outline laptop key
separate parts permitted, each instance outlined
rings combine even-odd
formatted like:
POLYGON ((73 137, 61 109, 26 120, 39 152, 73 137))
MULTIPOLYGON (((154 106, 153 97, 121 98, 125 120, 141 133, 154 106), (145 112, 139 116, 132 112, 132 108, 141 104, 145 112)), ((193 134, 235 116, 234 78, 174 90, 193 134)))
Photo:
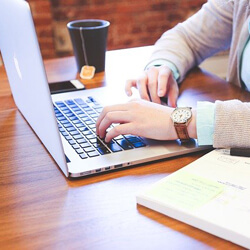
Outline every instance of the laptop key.
POLYGON ((85 152, 80 148, 77 148, 79 149, 76 149, 76 151, 79 155, 80 154, 85 152))
POLYGON ((72 126, 73 127, 69 127, 65 129, 70 132, 75 131, 77 130, 72 126))
POLYGON ((70 122, 65 118, 61 120, 60 123, 64 125, 65 124, 66 124, 70 122))
POLYGON ((67 135, 65 137, 66 140, 71 140, 72 139, 71 136, 67 135))
MULTIPOLYGON (((80 149, 79 145, 77 144, 75 144, 71 146, 75 149, 75 150, 80 149)), ((83 151, 82 150, 82 152, 83 152, 83 151)))
POLYGON ((60 107, 61 106, 65 106, 64 102, 60 101, 56 101, 55 104, 60 107))
POLYGON ((73 136, 80 134, 77 130, 74 130, 69 133, 73 136))
POLYGON ((89 128, 93 129, 92 130, 96 128, 96 127, 95 123, 91 124, 90 123, 89 128))
POLYGON ((72 123, 66 123, 62 125, 65 127, 65 128, 73 126, 70 124, 72 123))
POLYGON ((84 138, 81 138, 76 140, 78 144, 85 143, 88 141, 84 138))
POLYGON ((68 140, 69 144, 72 145, 73 145, 77 143, 73 140, 68 140))
POLYGON ((60 131, 63 136, 68 136, 68 133, 65 131, 60 131))
POLYGON ((130 135, 126 135, 124 136, 130 143, 139 142, 141 141, 139 137, 130 135))
POLYGON ((82 123, 79 119, 77 119, 73 121, 73 124, 77 124, 82 123))
POLYGON ((132 143, 135 148, 144 147, 146 146, 146 144, 140 141, 141 142, 136 142, 132 143))
POLYGON ((88 152, 95 151, 97 151, 91 146, 87 147, 86 148, 85 146, 84 151, 88 153, 88 152))
POLYGON ((82 100, 84 99, 78 98, 73 100, 80 105, 84 104, 83 105, 86 103, 82 100))
POLYGON ((78 128, 80 128, 86 126, 81 122, 74 125, 78 128))
POLYGON ((122 151, 121 147, 115 142, 109 142, 111 143, 107 143, 109 144, 107 145, 112 152, 117 152, 122 151))
POLYGON ((110 152, 106 147, 102 146, 103 147, 98 147, 97 149, 101 155, 109 154, 110 152))
POLYGON ((87 142, 82 142, 84 143, 79 143, 79 145, 83 148, 90 147, 91 145, 87 142))
POLYGON ((80 134, 76 134, 78 135, 74 135, 73 138, 76 140, 85 138, 80 134))
POLYGON ((116 142, 125 150, 133 149, 133 147, 127 140, 123 138, 124 139, 117 139, 116 142))
POLYGON ((83 159, 85 159, 89 157, 85 154, 87 153, 82 153, 78 155, 83 159))
POLYGON ((88 153, 87 153, 89 157, 94 157, 99 156, 99 153, 97 151, 93 151, 88 153))
POLYGON ((88 134, 90 135, 86 135, 87 140, 88 139, 93 139, 98 137, 94 134, 88 134))
POLYGON ((62 115, 61 116, 57 116, 57 120, 59 121, 67 119, 62 115))
POLYGON ((62 132, 66 132, 64 128, 57 126, 59 127, 59 131, 62 132))
POLYGON ((91 142, 92 145, 97 148, 98 147, 103 146, 103 145, 98 138, 92 138, 94 139, 90 139, 89 142, 91 142))
POLYGON ((88 100, 89 100, 94 103, 96 103, 96 101, 92 96, 88 96, 88 100))
POLYGON ((78 127, 79 131, 83 132, 86 131, 90 131, 88 130, 90 129, 85 126, 79 128, 78 127))

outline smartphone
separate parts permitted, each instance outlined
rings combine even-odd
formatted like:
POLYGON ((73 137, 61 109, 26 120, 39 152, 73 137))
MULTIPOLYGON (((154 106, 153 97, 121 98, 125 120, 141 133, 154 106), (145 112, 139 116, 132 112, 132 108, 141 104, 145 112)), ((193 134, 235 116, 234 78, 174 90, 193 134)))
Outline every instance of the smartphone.
POLYGON ((49 84, 49 86, 51 94, 53 94, 67 92, 79 90, 81 90, 85 89, 85 87, 83 83, 82 83, 78 80, 67 80, 69 81, 54 82, 49 84))

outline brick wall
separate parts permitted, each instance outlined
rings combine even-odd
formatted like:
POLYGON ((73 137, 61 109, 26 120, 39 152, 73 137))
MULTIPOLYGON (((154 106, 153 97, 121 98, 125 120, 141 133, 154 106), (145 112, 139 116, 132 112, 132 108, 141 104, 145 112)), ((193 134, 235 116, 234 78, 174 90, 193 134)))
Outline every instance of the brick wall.
POLYGON ((31 8, 38 38, 43 58, 53 58, 57 57, 56 49, 55 48, 54 36, 53 25, 52 27, 53 22, 53 18, 52 14, 53 14, 51 6, 51 1, 49 0, 28 0, 29 3, 31 8))
POLYGON ((66 26, 67 22, 78 19, 85 19, 89 18, 98 19, 107 19, 111 24, 109 29, 108 44, 108 50, 155 44, 154 43, 164 31, 171 28, 179 22, 183 21, 201 7, 205 0, 29 0, 34 17, 42 53, 45 58, 68 55, 72 53, 72 49, 66 26))

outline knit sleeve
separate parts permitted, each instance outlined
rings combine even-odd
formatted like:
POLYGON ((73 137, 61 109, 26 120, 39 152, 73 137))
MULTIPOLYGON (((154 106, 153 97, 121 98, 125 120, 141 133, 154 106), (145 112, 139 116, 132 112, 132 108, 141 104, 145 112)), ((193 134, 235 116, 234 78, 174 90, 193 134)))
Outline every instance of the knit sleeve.
POLYGON ((195 14, 182 23, 180 23, 173 28, 165 32, 155 44, 153 53, 150 59, 152 61, 160 58, 172 62, 177 68, 180 74, 180 81, 182 81, 188 70, 195 66, 200 64, 203 60, 219 51, 224 50, 229 48, 231 42, 232 28, 233 2, 226 0, 208 0, 208 2, 195 14))
POLYGON ((243 147, 250 147, 250 103, 244 103, 238 100, 232 100, 228 101, 215 101, 215 117, 214 140, 214 147, 217 148, 243 147))

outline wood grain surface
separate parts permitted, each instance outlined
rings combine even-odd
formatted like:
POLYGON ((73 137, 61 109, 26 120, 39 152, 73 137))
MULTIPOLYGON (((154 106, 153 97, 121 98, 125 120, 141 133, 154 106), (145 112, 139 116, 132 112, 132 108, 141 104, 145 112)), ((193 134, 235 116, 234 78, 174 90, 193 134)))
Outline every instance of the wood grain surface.
MULTIPOLYGON (((241 247, 151 210, 136 204, 135 196, 141 190, 160 179, 194 161, 206 152, 201 152, 140 165, 136 167, 94 176, 77 179, 66 179, 53 160, 15 106, 9 87, 3 65, 0 69, 0 168, 1 172, 0 181, 0 249, 146 249, 241 249, 241 247)), ((194 69, 180 87, 179 105, 190 105, 195 107, 197 100, 206 100, 213 101, 217 99, 225 100, 235 98, 245 101, 250 101, 250 95, 242 90, 227 83, 223 80, 199 69, 194 69)), ((112 51, 107 52, 106 73, 99 73, 93 80, 83 81, 87 88, 105 85, 123 87, 125 80, 129 78, 131 73, 139 73, 151 51, 151 47, 112 51)), ((73 57, 44 61, 49 82, 79 78, 73 57)))

